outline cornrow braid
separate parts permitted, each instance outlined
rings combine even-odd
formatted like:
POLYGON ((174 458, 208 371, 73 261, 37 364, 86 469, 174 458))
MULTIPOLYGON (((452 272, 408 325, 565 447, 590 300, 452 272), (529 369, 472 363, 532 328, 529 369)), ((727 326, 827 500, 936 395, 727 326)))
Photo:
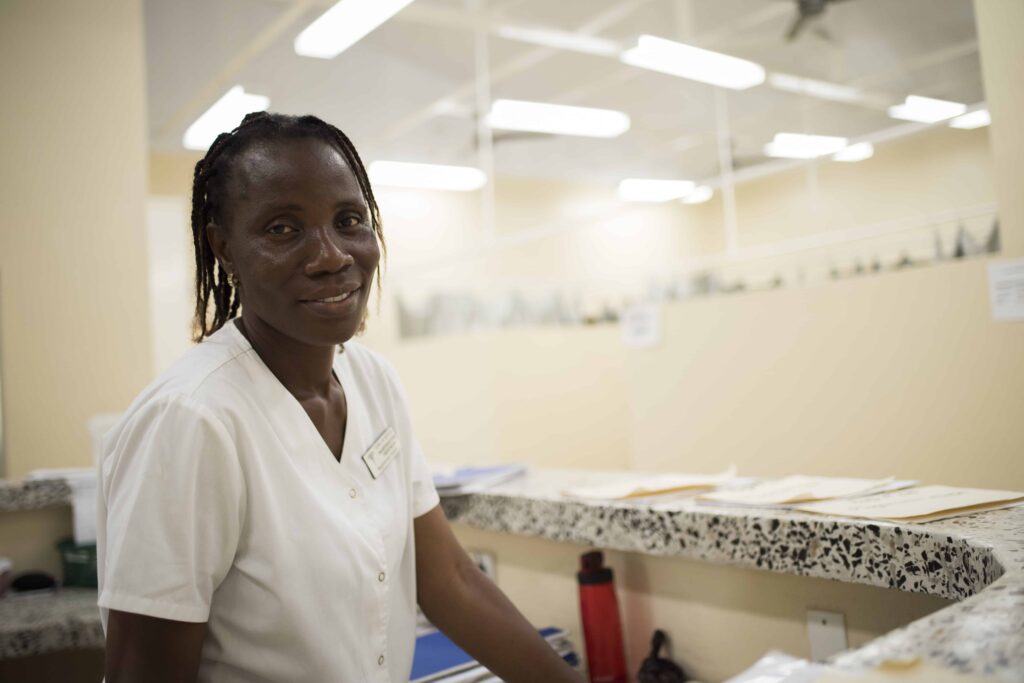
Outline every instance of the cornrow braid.
MULTIPOLYGON (((241 303, 238 289, 214 253, 207 236, 206 227, 212 222, 221 222, 226 181, 238 156, 254 144, 282 138, 315 138, 323 140, 339 151, 354 174, 370 215, 372 226, 382 252, 382 262, 386 260, 386 250, 378 208, 363 162, 349 138, 338 128, 312 115, 298 117, 264 112, 255 112, 246 115, 238 127, 217 137, 203 158, 196 163, 193 178, 191 220, 196 269, 195 290, 196 300, 193 324, 193 341, 198 342, 211 335, 238 314, 241 303)), ((379 298, 382 275, 379 267, 376 275, 379 298)))

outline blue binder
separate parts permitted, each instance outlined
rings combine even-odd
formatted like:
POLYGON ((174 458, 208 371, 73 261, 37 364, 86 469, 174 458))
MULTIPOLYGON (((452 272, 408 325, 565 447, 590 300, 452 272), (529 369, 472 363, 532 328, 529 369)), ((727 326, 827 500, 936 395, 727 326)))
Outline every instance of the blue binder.
MULTIPOLYGON (((419 636, 416 641, 411 676, 411 683, 425 683, 442 679, 447 676, 478 666, 477 662, 438 630, 419 636)), ((539 634, 547 640, 563 637, 567 634, 563 629, 550 627, 539 630, 539 634)), ((577 661, 574 653, 569 653, 564 657, 573 665, 577 661)))

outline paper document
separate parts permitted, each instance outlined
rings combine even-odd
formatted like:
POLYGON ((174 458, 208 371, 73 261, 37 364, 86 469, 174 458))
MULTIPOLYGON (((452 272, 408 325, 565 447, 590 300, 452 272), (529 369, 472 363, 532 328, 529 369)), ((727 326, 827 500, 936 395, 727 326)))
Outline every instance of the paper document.
POLYGON ((1016 502, 1024 501, 1024 492, 962 488, 943 486, 925 486, 904 490, 894 491, 856 498, 816 502, 797 506, 799 510, 829 515, 859 517, 897 521, 922 522, 1007 506, 1016 502))
POLYGON ((669 473, 632 476, 625 476, 620 481, 571 488, 563 490, 563 495, 574 498, 612 500, 646 497, 690 490, 696 491, 709 489, 728 481, 736 476, 736 468, 731 466, 728 470, 712 475, 698 475, 669 473))
POLYGON ((709 502, 756 506, 790 505, 804 502, 824 500, 861 495, 911 486, 916 482, 910 480, 837 478, 796 475, 776 480, 768 480, 747 489, 711 492, 699 496, 699 500, 709 502))
POLYGON ((992 677, 961 673, 918 660, 913 660, 908 662, 885 662, 875 670, 862 672, 846 672, 829 668, 817 678, 816 683, 981 683, 993 681, 992 677))
POLYGON ((433 475, 433 482, 440 496, 447 496, 462 495, 482 491, 524 474, 527 469, 525 465, 519 464, 509 464, 475 467, 440 468, 435 464, 433 475))

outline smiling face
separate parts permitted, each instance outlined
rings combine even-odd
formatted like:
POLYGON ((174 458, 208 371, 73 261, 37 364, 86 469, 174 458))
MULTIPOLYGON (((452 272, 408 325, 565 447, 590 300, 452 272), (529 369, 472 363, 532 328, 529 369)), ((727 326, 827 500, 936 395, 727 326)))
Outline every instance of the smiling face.
POLYGON ((220 217, 221 223, 208 226, 210 242, 219 259, 240 281, 240 297, 247 321, 251 315, 286 336, 311 346, 329 346, 346 342, 358 331, 368 303, 372 281, 378 266, 380 251, 368 208, 355 176, 340 152, 322 139, 301 137, 277 139, 255 145, 241 152, 231 165, 220 217))

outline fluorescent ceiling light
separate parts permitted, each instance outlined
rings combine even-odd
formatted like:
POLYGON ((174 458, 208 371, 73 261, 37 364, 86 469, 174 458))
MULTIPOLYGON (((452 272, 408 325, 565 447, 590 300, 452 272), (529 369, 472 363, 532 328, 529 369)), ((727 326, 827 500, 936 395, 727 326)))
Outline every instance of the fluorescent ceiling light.
POLYGON ((765 81, 766 71, 761 65, 735 57, 703 49, 650 35, 640 35, 637 46, 622 53, 620 60, 627 64, 722 87, 739 90, 759 85, 765 81))
POLYGON ((989 110, 985 109, 980 109, 975 111, 964 114, 955 118, 949 123, 950 127, 962 129, 974 129, 990 125, 991 119, 989 110))
POLYGON ((862 102, 866 99, 864 93, 859 88, 811 79, 804 78, 782 73, 773 73, 768 76, 769 84, 777 89, 789 92, 807 95, 827 100, 851 103, 862 102))
POLYGON ((768 156, 775 157, 801 159, 809 159, 838 152, 847 146, 847 138, 841 137, 787 133, 777 133, 772 142, 764 146, 764 153, 768 156))
POLYGON ((618 189, 618 198, 628 201, 655 202, 663 202, 683 197, 692 192, 695 186, 695 182, 683 180, 629 179, 621 180, 618 189))
POLYGON ((622 48, 615 41, 582 34, 539 27, 527 27, 508 25, 498 26, 497 35, 509 39, 553 48, 573 51, 601 56, 616 56, 622 48))
POLYGON ((682 203, 689 204, 698 204, 703 203, 711 199, 714 193, 711 187, 704 185, 706 186, 699 186, 682 198, 682 203))
POLYGON ((967 109, 966 104, 913 95, 908 95, 905 100, 904 104, 891 106, 888 110, 889 116, 897 119, 928 123, 933 123, 954 117, 964 113, 967 109))
POLYGON ((370 164, 369 175, 371 182, 376 185, 411 188, 458 191, 470 191, 478 189, 486 183, 487 177, 481 170, 469 167, 389 161, 375 161, 370 164))
POLYGON ((246 93, 241 85, 235 85, 189 126, 183 137, 183 144, 187 149, 198 150, 207 150, 221 132, 229 132, 239 125, 246 114, 267 109, 269 105, 269 97, 246 93))
POLYGON ((628 115, 620 111, 512 100, 499 99, 493 102, 491 110, 485 121, 491 128, 557 134, 607 138, 616 137, 626 132, 630 126, 630 119, 628 115))
POLYGON ((873 156, 874 150, 872 143, 866 142, 860 142, 846 147, 833 155, 833 159, 837 161, 850 162, 865 160, 873 156))
POLYGON ((294 49, 297 55, 327 59, 331 59, 360 40, 411 3, 414 0, 340 0, 303 30, 294 40, 294 49))

